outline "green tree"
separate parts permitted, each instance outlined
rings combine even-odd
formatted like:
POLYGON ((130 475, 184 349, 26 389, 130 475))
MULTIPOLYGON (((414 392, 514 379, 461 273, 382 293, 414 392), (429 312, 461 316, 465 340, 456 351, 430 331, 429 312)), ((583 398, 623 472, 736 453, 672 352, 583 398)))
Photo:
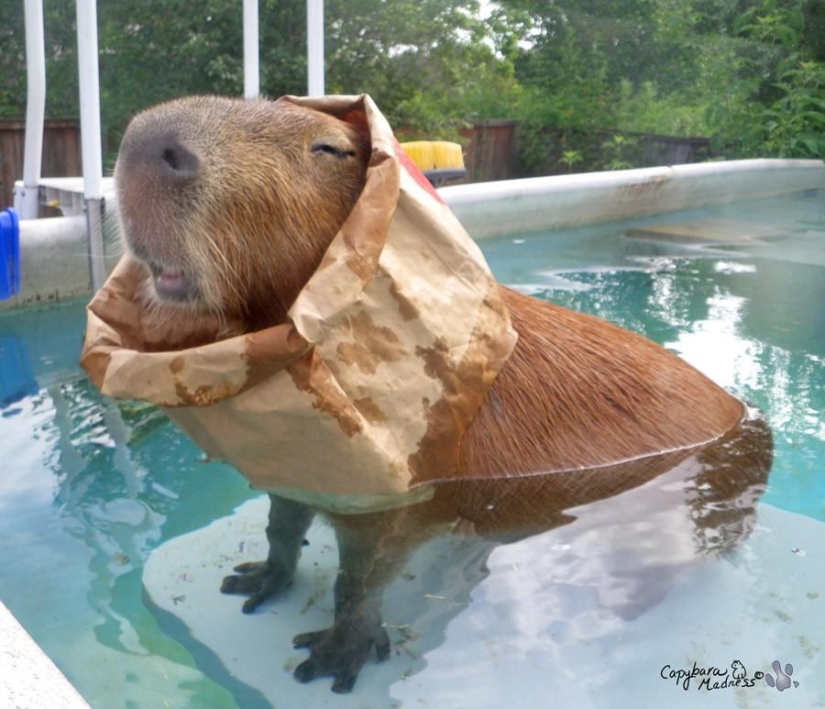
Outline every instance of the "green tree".
MULTIPOLYGON (((71 117, 77 115, 77 75, 75 25, 75 4, 73 0, 43 0, 47 88, 47 116, 51 118, 71 117)), ((26 53, 23 4, 20 0, 0 0, 3 21, 0 25, 0 105, 0 116, 19 117, 25 115, 26 99, 26 53)))
POLYGON ((737 100, 709 104, 708 124, 717 148, 733 155, 795 157, 825 157, 825 117, 825 63, 818 59, 820 45, 807 29, 807 18, 812 16, 812 3, 799 0, 764 0, 749 6, 733 20, 732 31, 738 42, 733 53, 738 85, 730 84, 737 95, 737 100))
POLYGON ((329 0, 326 5, 327 90, 331 92, 352 93, 366 92, 371 94, 394 125, 413 129, 411 135, 453 137, 462 120, 510 115, 518 99, 519 92, 511 62, 495 53, 492 27, 479 18, 479 3, 472 0, 329 0))
MULTIPOLYGON (((523 165, 530 171, 562 170, 565 152, 583 155, 579 168, 591 169, 607 160, 600 144, 616 131, 711 136, 716 151, 729 157, 753 155, 822 156, 823 68, 825 64, 825 2, 818 0, 501 0, 482 9, 478 0, 326 0, 327 91, 344 93, 369 92, 406 137, 454 137, 468 119, 520 118, 523 165)), ((144 0, 139 3, 99 0, 100 76, 105 149, 109 165, 129 116, 152 104, 192 92, 241 95, 243 78, 241 8, 237 0, 144 0)), ((269 96, 306 92, 306 0, 260 0, 262 92, 269 96)), ((48 83, 47 116, 54 117, 78 115, 74 0, 44 0, 48 83)), ((22 1, 0 0, 5 22, 0 27, 0 115, 22 115, 25 110, 25 64, 22 1)))
MULTIPOLYGON (((520 93, 511 62, 495 52, 494 32, 479 17, 479 2, 467 0, 327 0, 326 9, 327 91, 332 92, 369 92, 394 122, 429 136, 453 136, 463 120, 511 113, 520 93)), ((241 5, 237 0, 144 0, 139 3, 98 0, 101 96, 105 154, 110 165, 129 116, 150 105, 188 93, 241 94, 243 81, 241 5)), ((268 96, 306 92, 306 0, 259 0, 261 91, 268 96)), ((47 115, 77 115, 77 81, 74 1, 70 0, 45 0, 49 82, 47 115)), ((23 19, 19 0, 0 0, 10 22, 0 30, 4 46, 0 68, 5 69, 0 85, 0 114, 22 115, 25 105, 25 73, 23 19)))

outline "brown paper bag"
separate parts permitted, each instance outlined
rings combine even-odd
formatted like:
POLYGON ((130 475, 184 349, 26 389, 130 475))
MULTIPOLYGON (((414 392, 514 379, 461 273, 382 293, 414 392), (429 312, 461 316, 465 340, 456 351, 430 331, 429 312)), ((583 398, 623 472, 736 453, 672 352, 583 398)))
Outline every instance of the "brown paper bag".
POLYGON ((90 304, 82 365, 105 395, 156 402, 211 457, 232 463, 255 487, 341 510, 373 509, 425 482, 452 477, 462 436, 515 344, 516 337, 497 286, 477 246, 400 149, 387 122, 368 96, 288 100, 367 125, 373 147, 363 194, 289 312, 290 323, 196 347, 187 346, 215 325, 207 320, 185 328, 178 324, 162 333, 148 332, 136 294, 143 281, 142 268, 126 255, 90 304))

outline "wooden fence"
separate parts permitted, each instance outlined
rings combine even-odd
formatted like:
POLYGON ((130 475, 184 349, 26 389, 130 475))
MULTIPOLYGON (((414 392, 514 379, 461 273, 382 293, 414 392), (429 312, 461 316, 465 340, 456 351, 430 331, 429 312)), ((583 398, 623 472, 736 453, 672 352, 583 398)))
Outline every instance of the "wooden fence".
MULTIPOLYGON (((42 169, 41 176, 48 177, 76 176, 81 174, 80 134, 78 120, 46 120, 44 131, 42 169)), ((22 179, 24 154, 25 122, 21 120, 0 120, 0 210, 12 205, 14 181, 22 179)))
POLYGON ((562 174, 572 170, 561 160, 567 151, 574 151, 580 156, 572 168, 573 173, 604 170, 623 162, 636 167, 684 164, 704 161, 712 156, 708 139, 700 137, 679 137, 611 131, 588 132, 548 128, 528 136, 520 135, 518 123, 513 120, 487 120, 476 122, 461 131, 468 182, 479 182, 545 175, 562 174), (616 136, 621 136, 620 149, 616 149, 616 136))
MULTIPOLYGON (((534 135, 533 158, 527 165, 519 151, 518 123, 513 120, 479 120, 460 131, 463 146, 468 182, 479 182, 567 172, 567 167, 560 161, 565 150, 576 150, 582 154, 582 160, 572 168, 577 172, 603 169, 612 156, 606 146, 617 133, 606 131, 591 134, 553 129, 542 130, 537 144, 534 135)), ((689 138, 623 133, 630 141, 625 156, 635 167, 690 163, 707 159, 710 155, 708 140, 704 138, 689 138)), ((42 176, 72 176, 81 174, 80 139, 78 120, 51 120, 46 122, 44 136, 42 176)), ((20 120, 0 120, 0 210, 12 204, 14 181, 22 178, 25 123, 20 120)))
POLYGON ((471 127, 459 131, 464 143, 465 165, 467 172, 467 182, 478 182, 509 179, 515 177, 516 155, 516 120, 484 120, 473 123, 471 127))

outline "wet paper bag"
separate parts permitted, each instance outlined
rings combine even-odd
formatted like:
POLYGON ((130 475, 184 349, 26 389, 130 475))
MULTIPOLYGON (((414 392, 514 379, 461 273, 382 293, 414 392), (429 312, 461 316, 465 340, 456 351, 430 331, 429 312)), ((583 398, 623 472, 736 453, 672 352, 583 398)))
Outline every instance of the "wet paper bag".
POLYGON ((161 332, 147 326, 139 295, 145 279, 143 269, 126 255, 88 307, 87 333, 81 363, 105 395, 146 400, 159 405, 210 457, 230 462, 256 487, 301 499, 397 496, 422 483, 450 477, 456 468, 460 440, 517 340, 497 286, 477 246, 400 149, 387 122, 368 96, 288 100, 329 113, 369 130, 372 149, 364 191, 289 312, 289 323, 199 346, 214 323, 173 324, 161 332))

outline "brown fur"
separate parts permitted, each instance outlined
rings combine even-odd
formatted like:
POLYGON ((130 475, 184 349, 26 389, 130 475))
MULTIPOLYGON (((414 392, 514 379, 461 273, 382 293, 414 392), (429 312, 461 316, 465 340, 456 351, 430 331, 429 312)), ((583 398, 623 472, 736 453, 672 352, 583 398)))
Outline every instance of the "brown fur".
POLYGON ((682 360, 649 341, 610 323, 503 289, 514 327, 520 336, 514 352, 490 390, 487 399, 464 436, 461 460, 461 475, 495 477, 506 471, 510 474, 565 470, 596 466, 707 442, 731 430, 743 416, 743 405, 682 360))
MULTIPOLYGON (((286 320, 286 311, 320 262, 326 248, 349 213, 363 185, 367 155, 363 135, 337 118, 282 102, 197 98, 169 103, 135 117, 125 137, 116 169, 120 210, 129 248, 139 259, 180 267, 195 283, 201 297, 196 303, 160 305, 162 316, 173 319, 186 310, 216 310, 247 333, 286 320), (187 180, 158 174, 158 156, 171 145, 187 151, 198 159, 197 176, 187 180), (311 148, 327 144, 348 155, 341 158, 311 148)), ((742 415, 742 405, 688 365, 651 342, 608 323, 504 290, 519 342, 467 432, 463 444, 459 476, 486 477, 593 466, 706 442, 729 431, 742 415)))
MULTIPOLYGON (((115 172, 120 215, 129 250, 139 260, 182 269, 194 282, 200 297, 187 307, 220 313, 230 322, 239 320, 246 331, 285 321, 288 308, 319 263, 326 248, 352 208, 364 183, 367 154, 366 140, 358 131, 336 118, 284 102, 242 101, 212 97, 199 97, 171 102, 134 117, 124 138, 115 172), (196 175, 170 174, 163 157, 185 151, 197 161, 196 175)), ((180 318, 182 307, 160 305, 163 317, 180 318)))
MULTIPOLYGON (((433 500, 397 510, 364 515, 327 515, 337 530, 342 567, 336 583, 336 612, 332 628, 296 638, 296 644, 310 648, 310 657, 294 671, 302 682, 322 674, 335 676, 334 691, 349 691, 372 646, 383 660, 389 655, 389 641, 380 616, 380 592, 412 548, 448 524, 461 524, 480 537, 506 542, 572 522, 572 509, 608 500, 661 476, 669 485, 650 492, 650 512, 663 505, 691 510, 697 554, 727 549, 747 532, 754 505, 771 465, 771 436, 763 421, 748 416, 742 404, 677 357, 645 339, 599 319, 577 313, 503 289, 519 342, 462 439, 459 467, 454 480, 437 484, 433 500)), ((116 172, 123 227, 131 253, 150 267, 182 270, 191 288, 183 302, 169 303, 153 295, 152 274, 147 279, 147 300, 142 306, 169 327, 182 318, 218 315, 228 327, 247 332, 285 321, 289 306, 322 259, 325 249, 349 213, 364 183, 368 147, 361 132, 333 117, 281 102, 197 98, 169 103, 135 118, 125 137, 116 172)), ((224 592, 249 594, 246 612, 290 584, 313 510, 273 495, 269 526, 270 554, 265 563, 244 565, 224 581, 224 592)))

